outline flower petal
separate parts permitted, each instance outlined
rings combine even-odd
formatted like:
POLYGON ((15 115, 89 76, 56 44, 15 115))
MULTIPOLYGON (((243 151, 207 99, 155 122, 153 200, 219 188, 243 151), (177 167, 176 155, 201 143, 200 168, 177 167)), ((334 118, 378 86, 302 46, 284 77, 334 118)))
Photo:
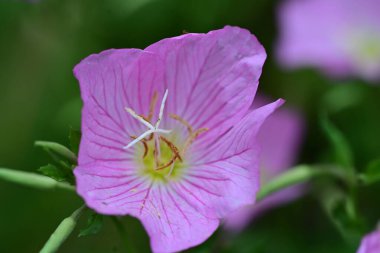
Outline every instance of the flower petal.
POLYGON ((152 250, 157 253, 176 252, 190 248, 203 242, 216 230, 219 224, 219 219, 211 213, 205 214, 199 211, 200 202, 193 202, 188 193, 182 191, 179 186, 166 187, 168 185, 154 185, 148 198, 145 202, 143 212, 139 216, 150 237, 152 250))
POLYGON ((135 49, 129 50, 108 50, 96 55, 89 56, 76 66, 74 70, 75 75, 80 83, 81 92, 84 103, 82 114, 82 130, 83 136, 79 156, 79 164, 83 164, 95 161, 112 161, 129 160, 131 157, 131 151, 122 148, 131 141, 131 135, 139 135, 144 132, 146 127, 128 114, 125 109, 127 107, 132 108, 139 114, 148 115, 150 102, 155 91, 162 93, 163 76, 162 63, 154 54, 135 49))
POLYGON ((162 185, 158 183, 153 183, 124 169, 129 164, 106 164, 96 163, 76 167, 75 173, 77 180, 77 188, 79 195, 83 197, 87 205, 102 214, 115 215, 124 215, 128 214, 139 218, 150 235, 152 248, 154 252, 176 252, 199 244, 204 241, 215 231, 219 224, 219 220, 214 214, 212 210, 205 208, 201 201, 193 201, 191 194, 183 190, 182 186, 178 184, 162 185))
POLYGON ((191 157, 191 165, 186 183, 188 190, 211 206, 218 217, 223 218, 232 211, 255 202, 255 196, 259 186, 259 177, 258 158, 259 148, 255 140, 258 130, 268 116, 277 108, 284 103, 282 99, 253 111, 246 116, 229 131, 224 134, 220 139, 211 145, 207 143, 199 143, 191 150, 198 155, 191 157))
POLYGON ((358 253, 376 253, 380 251, 380 230, 378 229, 366 235, 362 240, 359 248, 357 252, 358 253))
POLYGON ((205 127, 211 129, 206 135, 212 134, 216 136, 223 132, 244 116, 253 100, 266 56, 265 50, 255 37, 248 30, 228 26, 222 29, 203 34, 188 34, 177 37, 162 40, 148 47, 145 51, 154 52, 163 58, 166 66, 165 71, 165 84, 169 91, 169 97, 167 105, 167 112, 176 114, 189 122, 195 129, 205 127))
MULTIPOLYGON (((304 128, 304 123, 300 115, 294 110, 286 108, 281 108, 273 114, 265 121, 258 134, 258 140, 261 145, 260 160, 260 179, 261 185, 264 185, 272 179, 280 174, 293 165, 297 157, 300 146, 304 128)), ((297 185, 275 193, 256 204, 251 206, 246 206, 236 211, 229 215, 224 224, 227 229, 238 232, 248 225, 250 221, 268 209, 292 201, 304 193, 304 185, 297 185)), ((254 103, 256 106, 265 104, 268 100, 261 97, 256 97, 254 103)))
POLYGON ((78 166, 74 171, 76 178, 77 192, 85 201, 88 206, 100 213, 111 215, 125 215, 127 214, 136 215, 139 211, 143 202, 144 198, 149 190, 150 185, 149 181, 138 175, 135 170, 127 169, 136 167, 136 165, 130 162, 96 162, 78 166))

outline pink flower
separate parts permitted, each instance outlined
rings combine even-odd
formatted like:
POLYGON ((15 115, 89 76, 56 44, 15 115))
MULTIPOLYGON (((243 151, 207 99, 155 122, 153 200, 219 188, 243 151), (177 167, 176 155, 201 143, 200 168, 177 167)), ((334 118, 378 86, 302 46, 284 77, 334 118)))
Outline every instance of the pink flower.
POLYGON ((316 67, 329 74, 336 76, 357 76, 369 80, 380 80, 380 0, 287 0, 280 6, 279 13, 279 25, 280 35, 277 50, 279 62, 285 67, 294 68, 304 66, 316 67))
POLYGON ((376 253, 380 252, 380 230, 377 230, 367 235, 362 239, 360 247, 357 252, 358 253, 376 253))
MULTIPOLYGON (((295 110, 283 108, 272 115, 266 120, 259 132, 258 139, 261 144, 262 148, 260 156, 260 173, 261 185, 264 185, 272 179, 282 173, 293 165, 296 161, 301 142, 304 127, 304 123, 299 113, 295 110)), ((257 204, 241 208, 229 215, 225 223, 225 227, 229 230, 238 232, 246 226, 253 218, 272 207, 287 203, 299 197, 303 192, 303 186, 293 186, 273 194, 257 204)), ((254 101, 255 107, 266 103, 267 99, 260 97, 254 101)))
POLYGON ((103 214, 114 215, 132 215, 140 220, 150 236, 152 251, 157 252, 175 252, 200 244, 212 234, 226 215, 241 206, 253 204, 259 186, 258 169, 258 144, 255 140, 255 136, 266 117, 282 104, 280 100, 255 110, 250 109, 266 55, 264 49, 254 36, 247 31, 236 27, 226 27, 206 34, 188 34, 159 41, 143 50, 132 49, 109 50, 88 57, 75 67, 74 72, 79 81, 84 105, 82 113, 82 137, 79 155, 79 165, 74 171, 77 182, 77 190, 88 206, 103 214))

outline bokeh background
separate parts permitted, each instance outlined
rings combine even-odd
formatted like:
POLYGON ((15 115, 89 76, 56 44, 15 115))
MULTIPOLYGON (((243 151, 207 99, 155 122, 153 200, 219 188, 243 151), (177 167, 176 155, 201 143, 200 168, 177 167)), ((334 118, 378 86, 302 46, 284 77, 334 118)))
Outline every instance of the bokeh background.
MULTIPOLYGON (((316 163, 328 160, 331 152, 329 145, 321 130, 318 116, 321 110, 330 110, 332 120, 345 136, 353 151, 355 164, 358 170, 362 170, 370 161, 380 157, 380 86, 355 79, 333 80, 312 69, 303 69, 291 71, 281 69, 274 59, 274 48, 278 34, 276 14, 279 1, 267 0, 191 0, 187 1, 165 0, 60 0, 20 1, 0 0, 0 166, 34 172, 41 166, 51 162, 46 154, 32 143, 36 140, 55 141, 67 145, 69 128, 80 129, 80 114, 81 104, 78 85, 72 73, 72 67, 89 54, 112 48, 143 48, 160 39, 179 35, 185 32, 205 32, 222 27, 227 24, 240 26, 248 29, 257 36, 267 50, 268 57, 260 83, 259 91, 273 98, 281 97, 287 100, 287 106, 293 106, 304 115, 308 127, 298 161, 304 163, 316 163)), ((231 234, 220 230, 204 244, 189 251, 191 252, 236 252, 271 253, 322 252, 326 253, 355 252, 358 241, 345 241, 321 207, 311 188, 310 192, 295 202, 267 212, 239 234, 231 234)), ((62 191, 48 192, 26 188, 0 181, 0 253, 37 252, 62 219, 82 204, 80 198, 62 191)), ((150 252, 147 235, 138 220, 127 217, 122 220, 129 236, 128 242, 122 241, 113 223, 106 218, 104 227, 99 234, 82 238, 77 238, 78 228, 59 251, 73 253, 150 252)), ((380 215, 379 185, 359 188, 359 210, 365 217, 365 231, 373 229, 380 215)), ((82 219, 79 229, 86 221, 82 219)))

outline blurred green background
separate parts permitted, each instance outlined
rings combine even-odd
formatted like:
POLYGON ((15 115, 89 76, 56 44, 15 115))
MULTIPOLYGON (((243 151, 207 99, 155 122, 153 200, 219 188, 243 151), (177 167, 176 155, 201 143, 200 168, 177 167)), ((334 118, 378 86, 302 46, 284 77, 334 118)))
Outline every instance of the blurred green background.
MULTIPOLYGON (((35 140, 48 140, 68 144, 69 128, 79 129, 81 104, 78 85, 72 73, 72 67, 89 54, 112 48, 143 48, 152 43, 163 38, 180 35, 184 32, 205 32, 222 27, 227 24, 240 26, 248 29, 257 36, 267 50, 268 57, 260 84, 260 91, 274 98, 281 97, 287 99, 287 104, 298 108, 303 114, 307 122, 307 132, 299 162, 314 163, 327 160, 330 155, 329 145, 321 132, 318 116, 321 108, 331 110, 330 118, 346 137, 353 150, 356 167, 361 170, 372 160, 380 157, 380 87, 357 80, 333 81, 312 70, 283 71, 275 62, 272 49, 277 38, 276 13, 277 0, 191 0, 187 1, 165 0, 42 0, 37 3, 0 0, 0 166, 29 171, 34 171, 51 161, 44 152, 33 145, 35 140)), ((234 235, 219 231, 206 243, 191 250, 191 252, 248 252, 261 253, 322 252, 327 253, 354 252, 358 246, 356 241, 346 242, 323 211, 316 198, 311 193, 295 202, 268 212, 240 234, 234 235)), ((79 198, 63 191, 47 192, 26 188, 0 181, 0 253, 37 252, 62 219, 82 204, 79 198)), ((63 246, 60 252, 149 252, 148 237, 138 221, 128 217, 123 220, 129 236, 128 242, 122 242, 112 222, 108 218, 100 234, 77 239, 77 229, 63 246)), ((362 187, 359 192, 359 208, 366 218, 367 229, 373 229, 380 215, 380 204, 377 200, 380 186, 362 187)), ((84 218, 79 227, 86 223, 84 218)))

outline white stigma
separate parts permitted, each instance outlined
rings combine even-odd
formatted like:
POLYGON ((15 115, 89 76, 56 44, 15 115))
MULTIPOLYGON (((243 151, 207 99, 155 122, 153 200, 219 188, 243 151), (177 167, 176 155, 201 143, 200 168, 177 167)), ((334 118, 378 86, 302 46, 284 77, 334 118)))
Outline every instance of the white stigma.
POLYGON ((160 107, 159 115, 157 121, 155 125, 153 125, 135 112, 133 109, 129 108, 125 108, 128 113, 134 118, 136 119, 149 128, 148 130, 143 133, 123 148, 127 149, 131 147, 143 139, 151 134, 156 133, 167 134, 171 132, 171 130, 160 129, 159 126, 161 122, 163 115, 165 105, 168 94, 168 90, 166 88, 160 107))

